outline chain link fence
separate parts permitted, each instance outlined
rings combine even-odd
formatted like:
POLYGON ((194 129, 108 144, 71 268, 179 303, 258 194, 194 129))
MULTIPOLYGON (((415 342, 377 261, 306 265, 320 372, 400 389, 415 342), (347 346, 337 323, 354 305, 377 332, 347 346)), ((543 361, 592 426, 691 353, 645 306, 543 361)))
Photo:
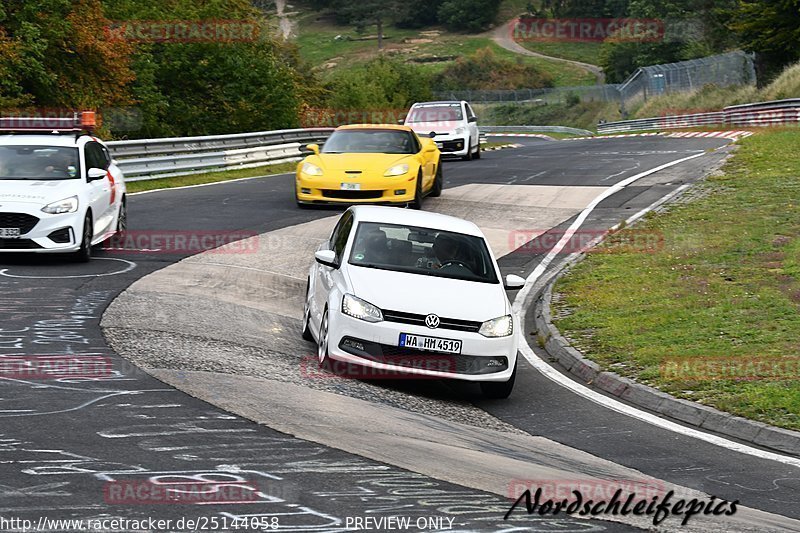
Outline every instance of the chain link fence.
POLYGON ((465 100, 474 103, 549 103, 589 101, 619 102, 622 110, 651 97, 669 93, 690 91, 711 83, 719 87, 754 84, 756 80, 753 55, 740 51, 734 52, 674 63, 657 65, 638 68, 623 84, 606 84, 602 85, 510 90, 479 90, 443 91, 435 94, 436 98, 444 100, 465 100))
POLYGON ((720 87, 755 84, 756 78, 753 55, 740 51, 674 63, 649 66, 637 69, 619 88, 619 99, 623 107, 629 107, 654 96, 678 92, 688 92, 710 84, 720 87))

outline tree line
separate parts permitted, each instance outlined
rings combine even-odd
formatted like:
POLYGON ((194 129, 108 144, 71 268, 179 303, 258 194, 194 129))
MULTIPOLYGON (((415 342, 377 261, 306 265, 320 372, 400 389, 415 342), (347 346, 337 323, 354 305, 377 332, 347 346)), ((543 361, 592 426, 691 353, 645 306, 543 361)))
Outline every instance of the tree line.
POLYGON ((300 107, 322 90, 301 63, 295 48, 271 37, 266 16, 246 0, 67 0, 4 0, 0 6, 0 106, 1 110, 104 109, 133 109, 136 125, 121 124, 114 136, 150 137, 196 135, 276 129, 297 126, 300 107), (223 24, 199 29, 184 23, 194 21, 227 21, 223 24), (152 38, 160 31, 165 39, 152 38))

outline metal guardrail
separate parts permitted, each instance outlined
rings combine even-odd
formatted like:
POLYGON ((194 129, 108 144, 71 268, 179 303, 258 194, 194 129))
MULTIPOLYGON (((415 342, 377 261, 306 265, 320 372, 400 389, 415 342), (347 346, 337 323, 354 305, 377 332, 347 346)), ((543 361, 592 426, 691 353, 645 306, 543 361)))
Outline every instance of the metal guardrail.
POLYGON ((583 129, 560 126, 539 126, 531 125, 529 126, 481 126, 479 130, 483 133, 560 133, 580 135, 594 135, 594 133, 583 129))
POLYGON ((633 120, 621 121, 598 124, 598 133, 614 133, 630 131, 666 129, 677 129, 698 126, 714 125, 744 127, 760 127, 777 125, 800 124, 800 98, 793 98, 784 100, 729 106, 718 112, 681 115, 674 115, 633 120))
POLYGON ((332 128, 310 128, 213 136, 149 139, 111 142, 107 143, 116 162, 126 176, 126 181, 132 182, 191 174, 260 166, 300 160, 304 155, 301 150, 305 144, 324 142, 333 130, 332 128))
MULTIPOLYGON (((305 156, 304 145, 311 143, 323 143, 334 128, 299 129, 213 136, 165 138, 107 142, 108 146, 117 164, 126 176, 126 181, 131 182, 225 170, 248 168, 281 163, 299 161, 305 156)), ((486 133, 491 131, 510 132, 519 131, 552 132, 592 134, 584 130, 554 126, 505 126, 501 127, 481 127, 480 142, 486 144, 486 133)))

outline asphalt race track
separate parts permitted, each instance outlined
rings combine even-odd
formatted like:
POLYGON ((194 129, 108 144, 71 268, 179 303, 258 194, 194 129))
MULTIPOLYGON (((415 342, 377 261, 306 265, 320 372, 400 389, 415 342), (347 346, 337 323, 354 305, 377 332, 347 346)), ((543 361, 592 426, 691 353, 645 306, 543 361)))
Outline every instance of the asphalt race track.
MULTIPOLYGON (((412 531, 625 531, 652 528, 652 519, 627 517, 623 523, 597 518, 527 514, 519 508, 505 521, 511 487, 544 480, 591 484, 596 479, 645 480, 692 496, 740 501, 736 516, 696 517, 684 527, 674 516, 659 524, 660 531, 800 531, 800 478, 797 463, 778 461, 721 447, 640 421, 579 396, 547 379, 522 358, 515 391, 508 401, 484 401, 475 385, 429 381, 362 381, 322 375, 308 365, 315 348, 299 338, 302 294, 312 249, 329 230, 340 209, 299 210, 294 204, 290 174, 130 196, 129 229, 133 232, 201 234, 239 233, 257 245, 248 253, 98 250, 91 264, 78 266, 50 256, 0 256, 0 361, 21 357, 55 356, 102 365, 95 376, 47 378, 3 377, 0 399, 0 516, 24 519, 173 519, 171 530, 222 530, 222 520, 244 517, 272 520, 284 531, 398 530, 387 522, 355 522, 365 518, 412 517, 412 531), (121 497, 120 487, 173 485, 183 483, 225 488, 243 486, 242 497, 218 502, 150 502, 121 497), (181 528, 176 520, 205 517, 207 527, 181 528)), ((548 249, 517 249, 534 236, 554 228, 566 228, 594 197, 623 180, 678 159, 699 156, 642 178, 600 203, 581 227, 596 230, 609 228, 717 167, 730 150, 727 139, 652 137, 559 141, 524 139, 520 148, 486 152, 478 162, 447 161, 443 197, 428 200, 424 208, 474 220, 486 233, 505 273, 530 274, 548 249)), ((534 339, 528 339, 537 355, 544 357, 534 339)))

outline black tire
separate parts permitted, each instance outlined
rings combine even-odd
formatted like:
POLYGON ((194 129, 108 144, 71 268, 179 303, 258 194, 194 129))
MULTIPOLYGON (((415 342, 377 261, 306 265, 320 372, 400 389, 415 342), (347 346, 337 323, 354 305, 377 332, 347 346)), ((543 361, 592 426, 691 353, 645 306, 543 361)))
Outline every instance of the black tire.
POLYGON ((92 217, 88 212, 84 219, 81 236, 81 244, 80 249, 72 254, 71 257, 73 261, 81 263, 88 263, 91 259, 91 240, 93 235, 92 224, 92 217))
POLYGON ((318 344, 318 360, 321 368, 330 368, 330 360, 328 354, 328 311, 327 307, 324 311, 320 325, 318 344))
POLYGON ((118 216, 117 227, 117 233, 124 233, 127 229, 127 205, 126 200, 124 197, 120 207, 120 211, 118 216))
POLYGON ((306 298, 304 306, 304 314, 303 321, 302 338, 307 341, 313 341, 315 340, 311 332, 310 327, 310 310, 308 306, 308 299, 309 285, 307 284, 306 298))
POLYGON ((480 387, 483 395, 488 398, 493 399, 505 399, 509 397, 514 387, 518 363, 517 361, 511 376, 506 382, 481 382, 480 387))
POLYGON ((473 158, 472 150, 471 141, 468 141, 467 150, 466 155, 462 156, 462 160, 467 161, 471 161, 473 158))
POLYGON ((420 210, 422 207, 423 198, 422 185, 422 173, 420 169, 417 178, 415 188, 415 196, 413 201, 409 205, 409 207, 416 210, 420 210))
POLYGON ((476 160, 481 158, 481 149, 480 140, 479 142, 476 151, 473 157, 476 160))
POLYGON ((435 177, 433 186, 428 196, 434 197, 438 197, 441 195, 443 188, 443 173, 442 166, 440 161, 437 167, 436 175, 435 177))

